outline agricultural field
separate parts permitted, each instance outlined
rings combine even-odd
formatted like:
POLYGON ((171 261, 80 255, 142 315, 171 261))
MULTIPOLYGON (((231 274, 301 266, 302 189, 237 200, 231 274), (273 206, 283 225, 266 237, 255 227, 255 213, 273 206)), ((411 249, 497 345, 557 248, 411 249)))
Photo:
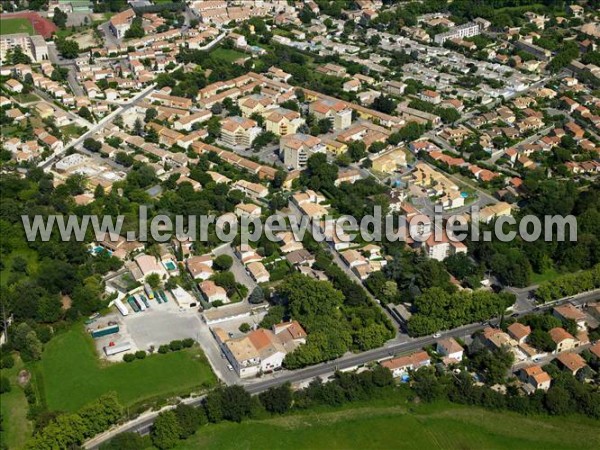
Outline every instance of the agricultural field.
POLYGON ((129 406, 154 398, 187 393, 193 390, 214 385, 216 380, 204 355, 197 347, 172 353, 152 355, 143 360, 137 360, 130 363, 102 363, 97 356, 92 338, 78 324, 71 329, 55 337, 47 344, 41 360, 35 368, 36 381, 44 395, 49 410, 75 411, 101 395, 110 391, 115 391, 122 405, 129 406))
POLYGON ((177 448, 183 450, 200 448, 221 449, 287 449, 291 447, 298 449, 326 448, 331 449, 365 448, 426 449, 454 449, 458 450, 524 448, 529 450, 555 448, 566 449, 593 449, 600 440, 600 428, 596 422, 582 418, 571 418, 529 417, 507 412, 498 413, 483 409, 451 405, 444 403, 429 405, 394 405, 389 401, 361 405, 351 404, 341 409, 333 409, 244 422, 240 424, 224 423, 202 427, 196 434, 177 448))
POLYGON ((26 33, 30 35, 35 34, 33 27, 30 21, 24 18, 9 18, 5 19, 0 19, 0 34, 4 35, 5 34, 26 33))

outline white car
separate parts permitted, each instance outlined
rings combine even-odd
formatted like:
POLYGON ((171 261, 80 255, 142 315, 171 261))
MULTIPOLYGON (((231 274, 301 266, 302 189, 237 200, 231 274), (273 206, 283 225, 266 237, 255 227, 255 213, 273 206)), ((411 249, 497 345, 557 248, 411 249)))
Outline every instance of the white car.
POLYGON ((435 338, 436 339, 441 337, 441 332, 437 332, 433 334, 433 338, 435 338))
POLYGON ((233 366, 232 365, 228 365, 228 367, 229 371, 233 371, 233 366))

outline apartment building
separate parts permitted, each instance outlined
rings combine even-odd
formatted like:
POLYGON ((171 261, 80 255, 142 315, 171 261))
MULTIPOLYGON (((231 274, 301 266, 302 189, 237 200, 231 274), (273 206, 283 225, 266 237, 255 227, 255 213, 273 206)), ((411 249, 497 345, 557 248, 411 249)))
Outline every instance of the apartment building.
POLYGON ((310 113, 314 114, 317 120, 328 119, 332 121, 333 127, 336 130, 341 130, 350 127, 352 120, 352 110, 342 101, 334 99, 325 98, 312 102, 309 107, 310 113))
POLYGON ((305 123, 305 121, 298 112, 283 108, 275 108, 277 109, 268 110, 263 114, 264 118, 264 122, 266 130, 280 136, 284 136, 297 133, 298 129, 305 123))
POLYGON ((470 22, 453 28, 452 27, 449 31, 435 35, 434 42, 442 46, 447 40, 459 38, 460 39, 472 37, 480 34, 481 29, 479 23, 470 22))
POLYGON ((221 124, 221 138, 225 144, 233 147, 238 146, 245 148, 249 148, 252 144, 254 140, 261 132, 261 128, 257 126, 257 122, 251 119, 234 116, 225 119, 221 124))
POLYGON ((118 39, 122 39, 131 26, 136 16, 134 10, 130 8, 122 12, 115 15, 110 19, 109 24, 109 28, 114 35, 118 39))
POLYGON ((41 62, 49 59, 47 44, 43 37, 38 35, 30 36, 25 33, 17 33, 11 34, 0 35, 0 62, 4 61, 8 52, 13 51, 18 47, 35 62, 41 62))
POLYGON ((325 153, 326 147, 318 137, 299 133, 295 133, 282 137, 280 141, 280 154, 283 154, 284 158, 284 163, 286 167, 296 169, 301 169, 305 167, 309 156, 315 153, 325 153))

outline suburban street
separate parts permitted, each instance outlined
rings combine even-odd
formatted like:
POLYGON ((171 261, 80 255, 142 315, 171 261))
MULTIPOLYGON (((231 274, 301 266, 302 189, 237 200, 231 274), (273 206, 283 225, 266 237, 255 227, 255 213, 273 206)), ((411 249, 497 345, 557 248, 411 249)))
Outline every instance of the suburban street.
POLYGON ((56 153, 46 160, 39 163, 38 166, 45 169, 55 162, 60 157, 70 148, 73 147, 77 148, 83 143, 85 139, 92 136, 106 125, 110 123, 118 116, 123 114, 133 107, 152 92, 156 85, 152 84, 139 93, 129 102, 112 112, 102 119, 86 132, 64 149, 63 152, 56 153))
MULTIPOLYGON (((338 359, 295 371, 281 371, 274 375, 258 379, 241 381, 247 391, 252 394, 257 394, 271 388, 288 382, 292 384, 309 381, 318 377, 325 377, 339 370, 345 370, 358 367, 365 364, 389 358, 398 355, 411 352, 433 344, 439 339, 449 337, 464 338, 489 325, 481 323, 475 323, 441 333, 440 338, 429 336, 414 339, 402 334, 394 340, 390 341, 383 347, 357 354, 348 354, 338 359)), ((151 411, 125 424, 115 427, 110 430, 95 437, 84 444, 84 448, 95 449, 119 433, 128 432, 149 433, 153 423, 160 411, 151 411)), ((542 313, 560 304, 569 303, 580 305, 600 299, 600 289, 575 296, 562 299, 518 313, 518 316, 534 313, 542 313)), ((205 396, 199 396, 184 400, 184 403, 198 407, 202 402, 205 396)), ((498 323, 499 318, 491 321, 491 324, 498 323)))

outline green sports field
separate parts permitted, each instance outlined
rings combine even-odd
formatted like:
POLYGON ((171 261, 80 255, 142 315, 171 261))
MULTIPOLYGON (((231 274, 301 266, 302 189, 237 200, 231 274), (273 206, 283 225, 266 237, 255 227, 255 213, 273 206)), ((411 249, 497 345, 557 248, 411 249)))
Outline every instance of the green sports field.
POLYGON ((4 19, 0 19, 0 34, 4 35, 5 34, 26 33, 30 35, 35 34, 33 27, 29 20, 22 18, 6 18, 4 19))
POLYGON ((298 414, 262 420, 247 421, 240 424, 224 423, 202 427, 196 434, 177 448, 181 450, 208 448, 212 450, 231 449, 241 450, 258 449, 328 449, 452 449, 461 450, 526 449, 531 450, 562 449, 596 449, 600 438, 599 423, 583 418, 528 417, 515 414, 445 404, 423 405, 392 405, 390 401, 383 403, 379 402, 368 405, 348 405, 342 409, 298 414))
POLYGON ((196 348, 165 354, 158 354, 130 363, 102 363, 97 356, 92 338, 79 325, 74 328, 53 338, 47 345, 40 362, 36 367, 36 381, 46 400, 49 410, 75 411, 105 393, 115 390, 122 405, 128 406, 157 397, 187 393, 193 389, 203 386, 212 386, 216 380, 203 354, 196 348))

